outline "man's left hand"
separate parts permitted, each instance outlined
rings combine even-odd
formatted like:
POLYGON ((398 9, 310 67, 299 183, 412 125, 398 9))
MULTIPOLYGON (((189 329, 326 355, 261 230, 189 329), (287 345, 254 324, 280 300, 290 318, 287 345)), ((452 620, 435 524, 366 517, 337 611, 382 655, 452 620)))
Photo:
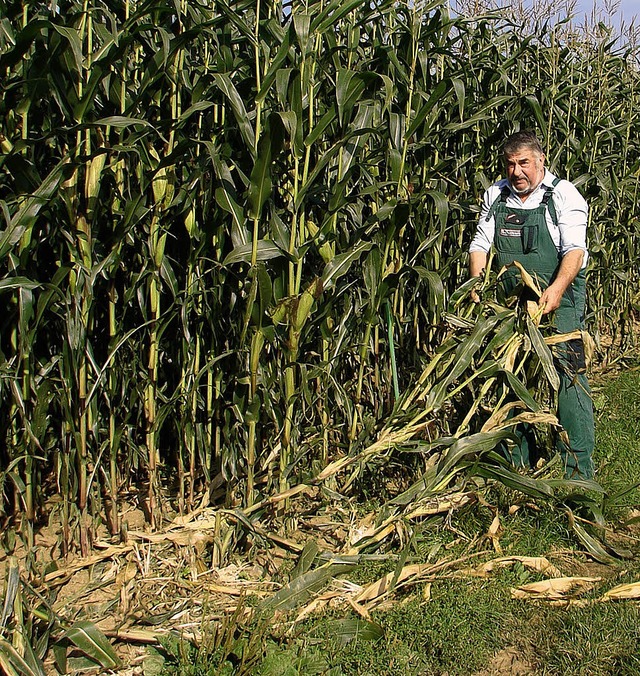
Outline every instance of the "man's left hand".
POLYGON ((565 289, 559 289, 553 284, 542 293, 538 302, 539 306, 542 307, 542 314, 548 314, 556 310, 560 305, 564 290, 565 289))

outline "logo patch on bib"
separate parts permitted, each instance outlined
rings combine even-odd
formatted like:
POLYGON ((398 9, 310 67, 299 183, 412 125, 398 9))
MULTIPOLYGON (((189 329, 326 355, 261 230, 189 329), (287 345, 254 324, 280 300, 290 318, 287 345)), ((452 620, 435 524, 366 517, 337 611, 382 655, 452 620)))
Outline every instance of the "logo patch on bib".
POLYGON ((505 237, 513 238, 517 238, 521 237, 522 231, 521 229, 517 229, 507 228, 502 227, 499 231, 500 236, 505 237))

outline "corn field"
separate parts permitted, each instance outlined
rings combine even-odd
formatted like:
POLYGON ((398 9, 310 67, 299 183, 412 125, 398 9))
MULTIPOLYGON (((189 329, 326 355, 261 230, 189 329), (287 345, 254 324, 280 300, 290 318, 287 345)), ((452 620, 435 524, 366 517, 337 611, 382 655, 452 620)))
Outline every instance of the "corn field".
POLYGON ((548 163, 558 174, 574 181, 590 203, 589 327, 610 360, 632 346, 639 278, 637 207, 640 183, 640 74, 637 51, 601 25, 588 35, 569 24, 518 26, 494 14, 470 18, 450 12, 444 2, 311 0, 284 5, 276 1, 58 0, 2 4, 0 16, 0 191, 3 225, 0 235, 2 321, 0 375, 3 522, 18 525, 27 539, 43 514, 62 523, 61 548, 89 552, 98 522, 119 533, 122 502, 140 499, 152 524, 161 524, 168 502, 182 513, 202 504, 255 505, 302 482, 327 478, 327 491, 349 491, 378 445, 390 448, 410 439, 396 430, 419 429, 423 438, 447 438, 454 452, 436 478, 446 484, 463 436, 488 434, 471 421, 494 382, 514 388, 534 412, 539 408, 508 344, 520 321, 512 314, 491 310, 476 327, 465 290, 467 255, 482 192, 501 172, 499 148, 505 135, 520 128, 535 128, 545 140, 548 163), (426 398, 428 410, 447 413, 428 425, 409 409, 426 398), (338 486, 337 471, 355 470, 338 486), (458 316, 453 333, 446 314, 458 316))

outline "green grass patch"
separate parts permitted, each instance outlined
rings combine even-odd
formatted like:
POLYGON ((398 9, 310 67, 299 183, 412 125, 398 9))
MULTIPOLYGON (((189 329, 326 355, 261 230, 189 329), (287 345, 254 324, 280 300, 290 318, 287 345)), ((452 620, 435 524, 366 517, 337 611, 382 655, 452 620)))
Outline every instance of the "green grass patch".
POLYGON ((613 376, 602 376, 594 388, 594 401, 596 409, 596 444, 595 461, 597 469, 597 478, 614 497, 613 504, 629 507, 640 503, 640 489, 628 490, 633 486, 640 483, 640 366, 636 366, 613 376))

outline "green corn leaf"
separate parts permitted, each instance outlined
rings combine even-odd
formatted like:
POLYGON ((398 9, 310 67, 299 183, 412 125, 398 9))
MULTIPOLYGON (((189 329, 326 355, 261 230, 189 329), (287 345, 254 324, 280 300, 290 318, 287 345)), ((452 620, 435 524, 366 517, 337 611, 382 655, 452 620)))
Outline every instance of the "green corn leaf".
POLYGON ((0 628, 4 629, 11 614, 16 596, 20 587, 20 575, 18 559, 14 556, 10 556, 7 560, 7 572, 5 582, 5 588, 3 608, 0 620, 0 628))
POLYGON ((316 559, 320 551, 316 542, 311 538, 305 545, 299 557, 295 567, 291 574, 291 579, 294 579, 308 572, 316 559))
POLYGON ((336 85, 336 99, 338 110, 338 117, 340 124, 344 124, 345 116, 349 115, 351 110, 355 104, 361 97, 366 85, 364 78, 359 74, 346 69, 342 69, 338 71, 336 85))
POLYGON ((569 509, 569 521, 572 529, 580 541, 585 547, 591 556, 601 563, 609 565, 618 563, 619 560, 609 554, 600 542, 590 534, 587 531, 581 524, 576 521, 571 511, 569 509))
POLYGON ((519 378, 509 371, 502 370, 502 372, 506 378, 509 384, 519 399, 525 403, 531 411, 537 412, 543 407, 534 399, 528 390, 519 378))
POLYGON ((480 317, 470 335, 464 339, 456 349, 455 365, 450 369, 446 376, 436 383, 429 393, 428 397, 429 405, 435 409, 439 408, 443 403, 446 398, 448 389, 463 373, 469 366, 473 358, 482 345, 487 335, 492 331, 500 319, 494 316, 488 318, 480 317))
POLYGON ((42 286, 43 285, 25 277, 17 277, 10 277, 0 280, 0 291, 13 290, 20 289, 33 290, 42 286))
POLYGON ((303 12, 293 12, 293 25, 302 54, 306 55, 309 50, 310 43, 311 15, 303 12))
POLYGON ((264 205, 270 195, 272 190, 271 173, 271 155, 269 142, 261 143, 253 170, 251 174, 251 179, 248 198, 248 214, 249 218, 260 218, 264 205))
MULTIPOLYGON (((283 251, 272 240, 258 240, 257 245, 257 261, 266 261, 283 256, 288 257, 287 252, 283 251)), ((250 243, 234 248, 223 261, 223 265, 227 266, 242 262, 243 263, 250 263, 252 254, 252 244, 250 243)))
POLYGON ((313 128, 305 139, 304 144, 308 147, 313 145, 322 135, 330 125, 337 117, 337 111, 335 105, 332 105, 313 128))
POLYGON ((525 101, 529 104, 539 126, 543 129, 546 124, 546 117, 539 102, 538 98, 532 95, 525 96, 525 101))
POLYGON ((178 119, 178 123, 182 123, 188 120, 193 114, 207 110, 214 106, 214 103, 210 101, 200 101, 190 106, 190 107, 182 113, 178 119))
POLYGON ((405 134, 405 138, 410 139, 414 135, 429 113, 435 109, 437 112, 436 104, 441 104, 443 96, 447 88, 446 82, 442 81, 436 85, 427 102, 423 105, 415 116, 405 134))
POLYGON ((302 126, 296 113, 292 111, 278 113, 287 132, 291 140, 291 144, 294 150, 295 157, 302 159, 304 152, 304 146, 302 138, 302 126))
POLYGON ((152 127, 151 123, 143 119, 117 115, 104 118, 101 118, 92 123, 92 126, 108 126, 123 129, 132 126, 152 127))
POLYGON ((331 635, 340 645, 344 646, 353 640, 364 641, 376 641, 380 639, 384 636, 384 630, 382 626, 374 622, 365 620, 361 618, 346 618, 338 620, 329 621, 327 628, 331 635))
POLYGON ((553 498, 555 494, 553 487, 547 482, 541 479, 535 479, 515 472, 504 467, 489 465, 483 463, 476 468, 475 473, 479 476, 486 478, 494 479, 509 487, 533 498, 542 499, 546 499, 553 498))
POLYGON ((243 209, 234 199, 231 192, 223 187, 220 187, 215 190, 215 198, 217 203, 222 209, 230 214, 232 218, 231 237, 234 246, 239 246, 247 243, 249 237, 246 227, 244 227, 245 219, 245 215, 243 209))
POLYGON ((29 666, 31 670, 31 674, 35 676, 46 676, 46 674, 42 660, 38 658, 33 648, 29 642, 25 646, 25 661, 29 666))
POLYGON ((249 43, 253 48, 256 44, 256 38, 252 30, 247 23, 243 12, 239 12, 236 6, 230 6, 221 0, 216 0, 216 9, 221 11, 225 17, 240 33, 249 43))
POLYGON ((341 19, 354 10, 360 7, 361 3, 356 0, 348 0, 346 3, 341 0, 332 0, 313 20, 311 26, 311 32, 322 34, 329 28, 337 24, 341 19))
POLYGON ((239 130, 248 150, 253 154, 255 145, 255 136, 253 128, 250 123, 250 118, 247 112, 242 98, 238 92, 231 79, 226 73, 215 73, 213 76, 214 80, 219 88, 228 99, 232 107, 238 126, 239 130))
POLYGON ((494 449, 500 443, 512 437, 511 431, 501 430, 500 431, 482 432, 458 439, 455 443, 453 443, 437 467, 437 471, 438 477, 443 477, 447 475, 450 470, 456 466, 464 459, 471 454, 476 455, 482 454, 494 449))
POLYGON ((313 594, 323 587, 332 579, 337 576, 353 569, 353 565, 328 563, 307 572, 297 577, 280 590, 263 605, 264 610, 272 613, 291 610, 301 605, 309 600, 313 594))
POLYGON ((322 277, 322 286, 326 290, 332 287, 338 279, 348 272, 351 266, 355 261, 359 260, 363 253, 370 250, 374 244, 368 242, 360 242, 349 251, 336 256, 325 266, 322 277))
POLYGON ((64 26, 62 26, 52 22, 50 25, 52 28, 66 39, 71 47, 74 58, 77 74, 80 75, 84 72, 83 64, 84 58, 82 44, 78 30, 64 26))
POLYGON ((527 324, 528 334, 531 340, 532 345, 542 365, 545 374, 551 386, 557 391, 560 386, 560 381, 558 373, 554 365, 553 356, 550 350, 538 328, 531 319, 527 316, 527 324))
POLYGON ((263 103, 267 96, 272 85, 276 78, 278 71, 287 58, 291 43, 291 32, 290 30, 285 33, 285 37, 267 71, 262 81, 262 85, 260 90, 256 96, 255 100, 258 104, 263 103))
POLYGON ((235 186, 231 172, 229 168, 225 162, 221 160, 217 149, 213 143, 207 142, 206 144, 216 175, 222 185, 215 190, 215 200, 222 209, 230 214, 232 219, 231 226, 231 237, 234 247, 238 247, 250 241, 249 234, 246 227, 246 217, 243 209, 238 202, 235 186))
POLYGON ((369 132, 374 131, 371 127, 374 111, 373 106, 361 104, 358 108, 358 111, 350 127, 352 133, 344 147, 342 158, 342 167, 341 176, 345 177, 353 166, 354 166, 363 147, 369 137, 369 132))
POLYGON ((40 676, 39 672, 34 672, 30 666, 26 661, 7 640, 0 638, 0 666, 6 676, 40 676))
POLYGON ((491 119, 491 113, 492 109, 496 108, 510 101, 511 96, 497 96, 483 103, 482 111, 473 115, 466 120, 459 123, 455 123, 449 124, 444 127, 445 130, 454 132, 458 132, 478 124, 483 121, 491 119))
POLYGON ((104 668, 116 668, 120 666, 120 661, 111 645, 102 632, 92 623, 88 621, 79 621, 65 631, 62 638, 67 640, 72 643, 90 659, 97 663, 104 668))
POLYGON ((446 227, 449 208, 448 200, 443 193, 433 190, 428 190, 425 194, 433 200, 436 210, 442 231, 444 232, 446 227))
POLYGON ((0 257, 4 256, 21 238, 27 229, 33 226, 41 210, 56 194, 62 182, 74 171, 66 156, 62 161, 57 164, 34 193, 25 199, 19 210, 15 213, 6 229, 0 233, 0 257))
POLYGON ((272 190, 271 168, 272 160, 279 152, 283 144, 285 127, 281 116, 277 113, 270 116, 263 134, 259 140, 258 151, 253 169, 251 173, 248 198, 248 216, 255 219, 260 218, 264 205, 271 194, 272 190))

